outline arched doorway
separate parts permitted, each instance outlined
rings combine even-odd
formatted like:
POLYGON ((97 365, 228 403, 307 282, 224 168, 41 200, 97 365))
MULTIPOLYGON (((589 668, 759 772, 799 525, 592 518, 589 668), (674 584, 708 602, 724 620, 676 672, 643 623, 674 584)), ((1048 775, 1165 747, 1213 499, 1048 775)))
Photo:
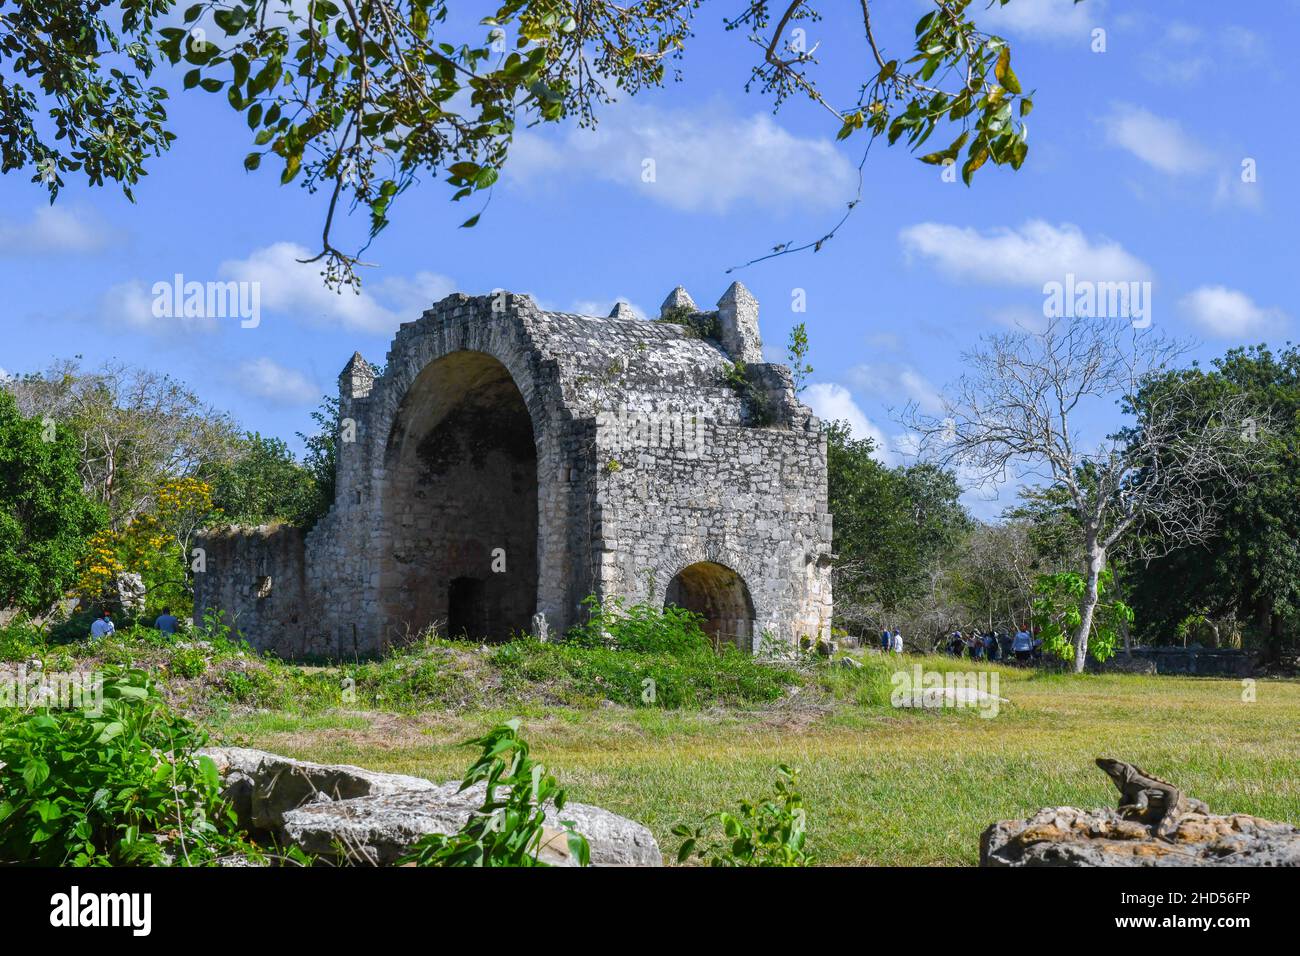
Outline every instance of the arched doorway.
POLYGON ((429 364, 408 388, 387 443, 381 517, 380 598, 390 643, 437 623, 444 635, 502 641, 527 628, 537 602, 537 535, 538 513, 537 456, 531 419, 523 397, 506 367, 487 353, 459 350, 429 364))
POLYGON ((705 621, 703 628, 717 646, 724 642, 733 644, 741 650, 753 651, 754 610, 748 587, 738 573, 723 565, 711 562, 699 562, 685 567, 673 577, 666 590, 665 606, 673 605, 690 610, 702 616, 705 621))

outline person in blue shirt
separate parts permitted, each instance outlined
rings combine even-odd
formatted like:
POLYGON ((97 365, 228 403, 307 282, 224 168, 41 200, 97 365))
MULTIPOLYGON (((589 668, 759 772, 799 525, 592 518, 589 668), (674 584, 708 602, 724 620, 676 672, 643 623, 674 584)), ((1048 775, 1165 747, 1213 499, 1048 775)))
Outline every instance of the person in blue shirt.
POLYGON ((883 653, 889 653, 892 649, 892 633, 887 629, 883 629, 881 637, 881 648, 883 653))
POLYGON ((1033 647, 1033 643, 1032 638, 1028 631, 1022 628, 1017 631, 1014 637, 1012 645, 1012 649, 1017 661, 1021 662, 1025 662, 1029 661, 1033 647))
POLYGON ((156 629, 165 634, 171 635, 176 633, 178 625, 178 619, 173 615, 169 607, 165 607, 162 612, 157 618, 154 625, 156 629))

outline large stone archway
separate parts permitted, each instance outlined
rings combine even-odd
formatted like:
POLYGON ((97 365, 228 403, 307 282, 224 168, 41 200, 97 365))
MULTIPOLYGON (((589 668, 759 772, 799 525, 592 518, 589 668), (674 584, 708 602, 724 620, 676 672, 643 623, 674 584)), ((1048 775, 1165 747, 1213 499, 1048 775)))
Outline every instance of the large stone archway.
POLYGON ((709 561, 700 561, 683 568, 669 581, 665 594, 664 606, 673 605, 693 611, 704 618, 703 629, 716 646, 728 643, 748 652, 754 648, 755 611, 749 588, 739 574, 727 566, 709 561))
POLYGON ((538 456, 531 416, 518 386, 502 362, 487 353, 460 349, 429 362, 407 388, 387 438, 381 487, 379 594, 380 612, 389 629, 389 641, 397 642, 433 624, 445 635, 500 641, 527 629, 538 602, 538 456))

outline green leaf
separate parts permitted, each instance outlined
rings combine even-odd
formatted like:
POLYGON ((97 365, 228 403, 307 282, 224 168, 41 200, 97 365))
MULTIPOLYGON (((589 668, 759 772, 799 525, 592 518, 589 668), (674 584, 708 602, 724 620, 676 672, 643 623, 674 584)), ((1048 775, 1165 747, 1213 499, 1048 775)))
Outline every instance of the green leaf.
POLYGON ((281 184, 286 184, 292 180, 298 172, 301 164, 301 155, 296 153, 286 157, 286 164, 281 179, 281 184))
POLYGON ((50 768, 44 760, 38 757, 33 757, 26 762, 23 768, 21 776, 29 791, 33 790, 47 780, 50 774, 50 768))

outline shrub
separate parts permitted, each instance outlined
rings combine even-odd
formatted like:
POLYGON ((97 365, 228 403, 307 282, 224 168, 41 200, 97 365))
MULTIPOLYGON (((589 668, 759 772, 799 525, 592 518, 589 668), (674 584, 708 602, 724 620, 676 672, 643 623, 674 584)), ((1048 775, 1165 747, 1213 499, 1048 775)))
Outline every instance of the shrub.
POLYGON ((700 827, 676 826, 671 831, 684 839, 678 853, 678 862, 683 863, 693 857, 713 867, 802 867, 812 863, 811 856, 803 849, 806 837, 806 815, 798 788, 798 771, 781 764, 772 797, 760 803, 743 800, 738 813, 720 812, 710 815, 700 827), (713 836, 715 820, 721 836, 713 836))
POLYGON ((41 631, 29 622, 19 618, 0 628, 0 661, 19 662, 42 656, 45 650, 45 638, 41 631))
POLYGON ((693 654, 643 653, 568 644, 549 644, 530 639, 518 639, 495 650, 490 661, 500 671, 508 688, 523 690, 542 688, 551 696, 571 705, 591 705, 605 699, 629 706, 652 706, 679 708, 772 701, 783 696, 787 687, 800 682, 799 674, 791 668, 765 664, 736 649, 725 646, 719 654, 709 648, 693 654))
POLYGON ((640 653, 664 653, 676 655, 687 655, 712 651, 712 645, 701 626, 703 618, 691 611, 673 606, 662 608, 646 604, 637 604, 625 609, 622 600, 615 598, 602 604, 595 596, 589 596, 582 602, 588 613, 588 621, 570 628, 563 642, 584 647, 603 647, 640 653))
MULTIPOLYGON (((516 718, 499 725, 485 736, 465 742, 467 746, 480 746, 481 755, 464 776, 459 792, 483 781, 486 785, 484 803, 456 834, 428 834, 418 840, 398 863, 413 863, 418 866, 521 867, 550 865, 536 858, 543 845, 546 805, 551 802, 558 812, 565 806, 566 794, 557 781, 529 758, 529 746, 518 733, 520 721, 516 718), (497 797, 502 789, 505 797, 497 797)), ((586 839, 575 831, 572 821, 562 821, 570 854, 584 867, 589 864, 589 847, 586 839)))
POLYGON ((46 709, 9 719, 0 729, 0 864, 75 865, 185 865, 207 863, 230 853, 256 853, 235 832, 234 814, 221 797, 217 770, 212 760, 194 752, 206 743, 205 735, 192 723, 172 712, 144 671, 111 669, 103 676, 103 712, 79 709, 46 709))
POLYGON ((168 657, 168 668, 174 674, 181 677, 193 679, 201 676, 206 672, 208 665, 208 659, 203 649, 196 646, 176 648, 168 657))

